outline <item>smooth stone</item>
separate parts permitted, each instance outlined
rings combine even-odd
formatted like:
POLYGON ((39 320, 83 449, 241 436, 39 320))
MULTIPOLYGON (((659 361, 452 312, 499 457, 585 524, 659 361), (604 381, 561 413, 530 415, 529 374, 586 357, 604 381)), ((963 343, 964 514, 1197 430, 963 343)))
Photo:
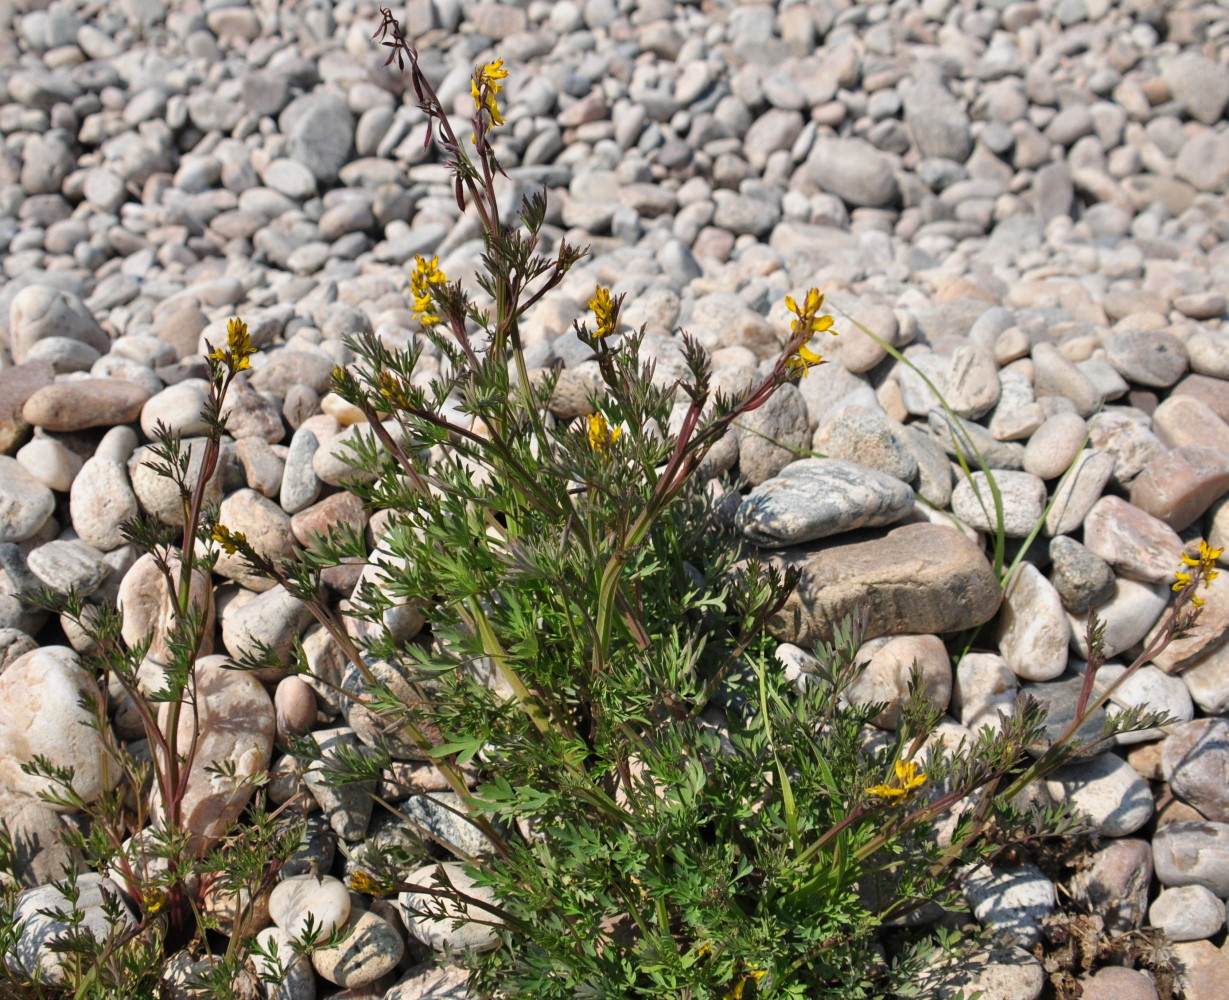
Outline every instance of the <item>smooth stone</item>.
POLYGON ((455 792, 443 791, 420 795, 412 795, 405 799, 400 809, 430 837, 455 854, 459 860, 466 860, 496 853, 495 848, 491 841, 476 825, 465 818, 468 808, 455 792))
MULTIPOLYGON (((470 904, 461 905, 412 891, 404 891, 396 897, 408 931, 414 938, 438 951, 458 952, 471 949, 479 953, 493 950, 499 942, 497 929, 486 924, 502 922, 494 914, 470 904), (428 916, 427 912, 439 912, 442 906, 445 917, 428 916), (487 923, 469 922, 479 918, 487 923)), ((411 873, 408 880, 412 884, 435 887, 442 882, 479 901, 495 906, 496 899, 492 888, 476 886, 459 863, 443 863, 424 866, 411 873)))
POLYGON ((1071 804, 1077 813, 1089 820, 1099 837, 1122 837, 1139 830, 1151 818, 1154 808, 1152 793, 1147 783, 1128 762, 1112 753, 1105 753, 1089 760, 1070 765, 1057 771, 1045 782, 1047 790, 1055 802, 1071 804))
POLYGON ((348 527, 361 533, 368 524, 369 514, 360 498, 350 492, 338 492, 300 511, 290 519, 290 530, 297 542, 310 550, 319 546, 319 538, 327 536, 330 530, 348 527))
MULTIPOLYGON (((181 806, 189 851, 199 852, 212 847, 229 832, 249 802, 255 789, 252 779, 269 768, 276 726, 272 701, 257 678, 248 672, 230 669, 202 659, 197 661, 195 672, 196 713, 184 712, 179 717, 178 746, 189 746, 196 729, 196 751, 186 778, 186 789, 181 806)), ((162 704, 158 711, 159 724, 165 732, 170 725, 170 704, 162 704)), ((155 815, 161 815, 163 807, 155 790, 155 815)))
POLYGON ((35 392, 51 383, 54 372, 53 366, 48 361, 37 361, 18 365, 0 370, 0 454, 10 454, 29 437, 30 425, 23 415, 24 404, 35 392))
MULTIPOLYGON (((383 1000, 465 1000, 469 995, 467 970, 451 965, 439 967, 432 963, 416 966, 409 970, 402 979, 385 994, 383 1000)), ((558 10, 564 3, 554 4, 553 10, 558 10)))
POLYGON ((1102 403, 1102 397, 1094 383, 1052 344, 1041 342, 1034 345, 1031 353, 1034 369, 1034 389, 1037 397, 1059 396, 1072 400, 1079 415, 1086 418, 1092 415, 1102 403))
POLYGON ((1162 745, 1162 763, 1163 775, 1176 795, 1199 811, 1205 818, 1217 822, 1229 822, 1229 789, 1225 783, 1226 770, 1229 765, 1229 723, 1222 719, 1200 719, 1174 726, 1162 745))
MULTIPOLYGON (((107 766, 114 751, 110 732, 98 733, 93 712, 82 706, 83 699, 99 699, 98 683, 80 664, 76 652, 65 646, 47 646, 24 654, 8 665, 0 676, 0 788, 38 798, 41 794, 62 794, 59 786, 43 776, 24 773, 20 768, 41 754, 57 767, 73 769, 72 789, 87 803, 95 801, 118 782, 117 769, 107 766)), ((51 801, 48 806, 57 812, 72 811, 51 801)))
POLYGON ((1152 840, 1154 868, 1158 879, 1165 886, 1202 885, 1209 889, 1220 899, 1229 898, 1229 824, 1192 820, 1183 820, 1164 825, 1157 830, 1152 840))
POLYGON ((73 591, 86 598, 96 591, 110 571, 110 567, 104 563, 98 553, 91 551, 88 546, 76 541, 55 540, 44 544, 32 550, 27 558, 28 569, 39 581, 57 594, 66 595, 73 591))
POLYGON ((827 439, 823 448, 828 458, 849 461, 875 470, 902 482, 909 483, 918 475, 918 463, 912 452, 903 428, 882 413, 854 410, 849 410, 837 415, 827 429, 827 439))
POLYGON ((337 945, 318 947, 312 954, 312 965, 323 979, 340 986, 355 989, 374 982, 395 968, 404 953, 405 941, 390 922, 370 911, 355 910, 346 928, 347 937, 337 945))
POLYGON ((155 440, 159 437, 156 429, 159 424, 182 437, 203 436, 208 432, 209 424, 205 416, 209 398, 207 383, 203 380, 191 379, 168 387, 147 400, 141 410, 140 423, 142 432, 147 439, 155 440))
MULTIPOLYGON (((118 590, 117 601, 122 617, 121 634, 130 649, 148 641, 147 656, 163 664, 171 663, 171 633, 178 628, 172 595, 168 592, 166 580, 151 553, 146 553, 136 560, 123 576, 118 590)), ((208 654, 212 647, 213 613, 214 609, 212 579, 199 565, 193 572, 189 593, 192 610, 205 616, 205 637, 202 643, 202 652, 208 654)), ((178 583, 181 564, 176 556, 169 558, 173 579, 178 583)))
POLYGON ((821 190, 835 195, 851 205, 874 207, 887 205, 898 197, 898 185, 890 160, 870 143, 860 138, 827 138, 816 141, 808 157, 805 165, 811 179, 821 190))
POLYGON ((1066 670, 1071 632, 1067 615, 1057 590, 1032 563, 1022 562, 1006 587, 1000 612, 998 634, 999 651, 1010 669, 1021 679, 1033 681, 1054 680, 1066 670))
POLYGON ((1026 445, 1023 460, 1024 470, 1044 480, 1057 478, 1069 467, 1079 452, 1087 431, 1087 425, 1084 419, 1074 412, 1056 413, 1048 418, 1031 437, 1026 445))
POLYGON ((1164 931, 1168 939, 1175 942, 1207 939, 1219 932, 1225 924, 1226 914, 1225 904, 1203 885, 1189 885, 1163 889, 1149 908, 1149 921, 1151 925, 1164 931))
POLYGON ((74 479, 82 467, 83 459, 54 438, 38 436, 17 451, 15 458, 36 480, 56 492, 66 493, 70 490, 74 479))
POLYGON ((274 702, 278 735, 301 735, 307 732, 316 722, 318 710, 315 694, 311 687, 297 676, 288 676, 279 681, 274 693, 274 702))
POLYGON ((952 466, 943 450, 933 437, 910 427, 903 427, 904 440, 917 464, 918 473, 914 484, 917 495, 937 508, 944 509, 949 505, 953 486, 952 466))
MULTIPOLYGON (((127 464, 132 488, 143 509, 157 518, 164 524, 174 527, 183 527, 184 513, 178 486, 170 479, 162 475, 156 467, 162 463, 154 448, 147 445, 136 450, 127 464)), ((181 443, 181 449, 188 454, 187 482, 194 484, 198 483, 202 473, 208 445, 207 438, 185 438, 181 443)), ((222 470, 220 462, 205 487, 205 504, 215 504, 220 501, 222 489, 222 470)))
MULTIPOLYGON (((351 464, 355 458, 354 445, 366 441, 365 447, 370 447, 370 442, 375 440, 379 451, 383 452, 375 433, 367 424, 355 424, 346 428, 329 440, 320 443, 312 458, 312 468, 316 476, 324 483, 334 486, 346 486, 351 483, 369 482, 374 478, 372 473, 356 468, 351 464)), ((394 421, 388 421, 383 425, 396 441, 403 431, 394 421)))
POLYGON ((1200 940, 1172 944, 1173 963, 1176 973, 1176 981, 1182 991, 1183 1000, 1220 1000, 1224 995, 1224 986, 1229 977, 1229 952, 1215 946, 1211 941, 1200 940))
POLYGON ((336 727, 331 729, 320 729, 309 733, 322 750, 322 758, 312 762, 303 775, 304 782, 326 817, 331 828, 341 840, 351 843, 363 840, 367 835, 372 813, 375 785, 373 781, 350 782, 339 786, 330 784, 322 774, 324 762, 333 752, 344 747, 349 752, 363 752, 362 745, 353 730, 347 727, 336 727))
POLYGON ((1020 681, 999 654, 969 652, 961 658, 955 672, 951 702, 951 708, 958 713, 959 722, 975 734, 987 725, 996 732, 1002 729, 1004 717, 1011 718, 1020 681))
POLYGON ((987 466, 995 470, 1018 470, 1022 468, 1024 446, 1014 441, 1000 441, 992 436, 988 430, 979 424, 959 418, 951 419, 941 410, 931 409, 928 414, 928 427, 931 434, 949 456, 957 458, 962 454, 971 467, 978 463, 978 453, 987 466))
POLYGON ((0 542, 21 542, 33 537, 47 524, 55 509, 56 502, 54 493, 45 485, 36 479, 12 456, 0 456, 0 542))
POLYGON ((980 868, 964 880, 964 893, 977 920, 989 930, 1024 948, 1030 948, 1041 940, 1041 923, 1056 906, 1054 885, 1040 870, 1027 863, 1011 869, 980 868))
MULTIPOLYGON (((1171 591, 1164 583, 1151 584, 1119 577, 1108 600, 1093 609, 1099 621, 1104 627, 1104 655, 1109 659, 1129 649, 1144 638, 1163 613, 1169 602, 1171 591)), ((1087 632, 1089 614, 1070 615, 1073 648, 1080 657, 1088 658, 1087 632)))
POLYGON ((73 432, 101 426, 112 426, 134 421, 149 397, 147 390, 132 382, 114 378, 89 378, 63 382, 57 382, 40 389, 28 398, 22 409, 23 417, 30 425, 54 432, 73 432))
MULTIPOLYGON (((1107 712, 1111 717, 1120 713, 1114 709, 1140 708, 1148 712, 1161 712, 1179 723, 1187 722, 1193 717, 1194 707, 1189 693, 1181 678, 1172 676, 1152 665, 1144 664, 1112 691, 1107 712)), ((1101 666, 1096 677, 1097 691, 1102 692, 1126 673, 1126 667, 1108 663, 1101 666)), ((1165 728, 1151 728, 1131 733, 1122 733, 1117 738, 1118 744, 1125 745, 1164 738, 1166 732, 1165 728)))
POLYGON ((251 963, 266 989, 269 1000, 315 1000, 316 994, 315 976, 309 957, 295 953, 291 936, 279 927, 271 925, 258 932, 255 939, 262 952, 274 954, 275 959, 265 958, 263 954, 252 954, 251 963))
POLYGON ((1116 330, 1102 336, 1102 342, 1108 360, 1125 379, 1135 384, 1161 388, 1174 385, 1188 370, 1188 356, 1185 346, 1179 338, 1163 331, 1151 330, 1116 330))
POLYGON ((764 404, 738 421, 735 432, 739 447, 739 470, 751 485, 758 486, 779 475, 790 475, 789 471, 795 464, 794 457, 809 445, 811 437, 806 402, 796 386, 786 382, 764 404))
POLYGON ((1073 466, 1053 493, 1049 511, 1046 515, 1045 529, 1046 535, 1057 536, 1074 531, 1083 524, 1092 508, 1101 497, 1115 469, 1116 460, 1112 453, 1086 448, 1077 455, 1073 466))
POLYGON ((135 925, 137 921, 118 884, 93 872, 77 875, 75 899, 71 899, 53 884, 27 889, 19 895, 13 914, 13 929, 17 931, 16 938, 6 956, 18 973, 44 985, 61 986, 71 982, 71 971, 65 967, 65 956, 52 948, 53 943, 76 930, 85 933, 101 944, 135 925), (57 912, 73 915, 73 923, 48 914, 57 912))
POLYGON ((139 514, 139 503, 131 486, 127 469, 121 461, 97 453, 85 462, 72 484, 69 507, 73 528, 84 541, 102 551, 110 551, 126 543, 121 527, 139 514))
POLYGON ((1122 485, 1129 484, 1151 460, 1164 451, 1165 446, 1153 432, 1145 419, 1140 419, 1128 413, 1105 411, 1090 419, 1090 444, 1093 448, 1111 453, 1115 458, 1113 480, 1122 485))
POLYGON ((323 484, 313 467, 313 459, 319 447, 317 435, 308 427, 300 425, 291 439, 281 486, 280 505, 289 514, 295 514, 314 503, 322 490, 323 484))
POLYGON ((869 614, 864 640, 884 635, 941 633, 975 627, 996 615, 1001 599, 1000 586, 980 547, 953 528, 925 523, 900 526, 877 538, 856 542, 828 542, 774 553, 768 562, 781 570, 796 569, 802 574, 797 587, 768 625, 774 638, 806 647, 832 639, 833 630, 849 616, 857 618, 865 607, 869 614))
POLYGON ((1229 425, 1199 399, 1184 395, 1174 395, 1163 401, 1152 414, 1153 430, 1168 448, 1180 448, 1195 445, 1217 448, 1223 451, 1229 451, 1229 425))
POLYGON ((1005 947, 981 948, 969 955, 940 965, 932 973, 928 967, 917 977, 928 1000, 959 1000, 976 995, 982 1000, 1038 1000, 1046 984, 1047 976, 1040 962, 1022 947, 1005 947))
POLYGON ((1188 446, 1170 450, 1153 458, 1131 483, 1130 494, 1131 503, 1163 521, 1177 532, 1190 526, 1217 500, 1229 492, 1229 452, 1206 446, 1188 446))
POLYGON ((845 697, 851 705, 883 704, 885 709, 869 721, 881 729, 895 730, 900 722, 902 706, 908 701, 911 681, 915 670, 920 680, 922 697, 939 711, 946 711, 951 698, 953 680, 950 659, 942 640, 933 635, 895 635, 871 639, 862 645, 854 662, 862 670, 845 691, 845 697))
POLYGON ((252 598, 237 610, 229 609, 222 617, 222 641, 229 655, 239 662, 253 660, 266 663, 265 652, 286 667, 292 660, 294 643, 313 618, 306 604, 289 593, 284 586, 279 584, 252 598))
POLYGON ((19 290, 10 301, 8 315, 8 336, 13 360, 19 365, 27 360, 27 355, 35 343, 48 337, 64 337, 85 343, 104 355, 109 349, 111 340, 79 297, 68 291, 44 285, 33 284, 19 290))
MULTIPOLYGON (((1026 537, 1040 521, 1046 501, 1046 490, 1044 481, 1026 471, 994 470, 993 477, 998 487, 1002 511, 1002 530, 1007 537, 1026 537)), ((988 480, 988 472, 978 471, 956 483, 951 499, 952 512, 972 528, 993 533, 998 530, 998 515, 995 505, 995 499, 988 480)))
POLYGON ((351 901, 348 887, 338 879, 327 875, 319 877, 309 874, 287 877, 274 886, 268 901, 269 916, 277 927, 293 938, 303 939, 311 924, 311 941, 319 942, 327 939, 337 927, 344 927, 351 915, 351 901))
MULTIPOLYGON (((256 554, 277 565, 291 560, 294 550, 289 517, 276 503, 252 489, 241 489, 224 498, 218 510, 218 522, 232 530, 241 531, 256 554)), ((274 580, 257 572, 239 550, 232 554, 218 546, 219 553, 213 571, 247 589, 259 592, 270 590, 275 584, 274 580)))
MULTIPOLYGON (((1022 685, 1021 691, 1041 703, 1047 712, 1044 733, 1039 744, 1027 748, 1030 753, 1039 753, 1045 749, 1064 732, 1074 719, 1084 681, 1083 675, 1069 673, 1058 680, 1046 682, 1034 682, 1022 685)), ((1105 708, 1099 708, 1090 713, 1075 734, 1076 741, 1082 744, 1096 739, 1102 734, 1105 715, 1105 708)))
POLYGON ((1152 847, 1145 839, 1123 839, 1110 841, 1090 854, 1088 866, 1074 875, 1070 881, 1071 898, 1078 904, 1101 915, 1107 930, 1113 933, 1124 933, 1140 927, 1144 922, 1153 872, 1152 847))
POLYGON ((64 878, 66 871, 81 873, 89 870, 82 853, 76 848, 67 846, 63 841, 65 827, 63 818, 46 804, 35 797, 3 789, 0 793, 0 807, 12 844, 11 873, 22 887, 33 887, 64 878))
POLYGON ((1172 583, 1183 550, 1182 541, 1172 527, 1135 504, 1116 496, 1104 496, 1093 505, 1084 522, 1084 545, 1089 551, 1103 559, 1119 573, 1140 581, 1172 583))
POLYGON ((1143 972, 1119 966, 1105 966, 1091 976, 1079 980, 1082 989, 1081 1000, 1159 1000, 1158 992, 1152 980, 1143 972))
POLYGON ((1193 700, 1206 714, 1220 715, 1229 711, 1229 645, 1221 645, 1184 668, 1180 676, 1193 700))
POLYGON ((1002 392, 996 362, 991 354, 971 344, 959 346, 953 353, 946 379, 946 395, 949 407, 961 418, 978 419, 991 410, 999 401, 1002 392))
POLYGON ((891 524, 903 518, 913 506, 913 492, 903 482, 861 465, 838 459, 804 459, 787 465, 778 476, 758 486, 742 501, 735 520, 745 537, 757 544, 774 548, 811 541, 858 528, 891 524))
POLYGON ((246 484, 264 496, 276 499, 280 494, 284 473, 286 448, 272 445, 262 437, 249 437, 236 441, 235 453, 242 465, 246 484))

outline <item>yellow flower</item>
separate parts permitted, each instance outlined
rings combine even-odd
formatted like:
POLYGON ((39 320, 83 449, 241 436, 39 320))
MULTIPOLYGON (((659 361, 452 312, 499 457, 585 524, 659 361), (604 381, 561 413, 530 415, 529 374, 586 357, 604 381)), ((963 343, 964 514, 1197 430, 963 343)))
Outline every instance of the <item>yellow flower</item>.
POLYGON ((350 888, 365 895, 378 896, 385 896, 389 891, 369 873, 363 870, 358 870, 350 876, 350 888))
POLYGON ((499 59, 484 65, 471 77, 471 93, 476 113, 480 115, 485 111, 489 117, 490 127, 504 124, 504 117, 495 97, 504 89, 500 81, 508 76, 507 70, 503 68, 503 59, 499 59))
POLYGON ((927 776, 924 772, 918 773, 916 762, 906 762, 898 760, 894 765, 896 784, 880 784, 867 789, 868 793, 883 798, 896 799, 901 798, 925 783, 927 776))
POLYGON ((164 890, 155 886, 143 890, 144 904, 144 909, 147 915, 153 915, 159 912, 165 905, 167 900, 167 896, 164 890))
POLYGON ((420 323, 425 327, 440 323, 440 318, 433 313, 434 299, 431 286, 446 283, 448 279, 439 267, 439 259, 438 255, 432 257, 430 261, 419 255, 415 255, 415 269, 411 277, 411 289, 413 300, 413 310, 420 323))
POLYGON ((611 428, 603 415, 599 414, 592 414, 587 417, 588 425, 588 439, 591 449, 603 455, 614 442, 618 439, 622 432, 621 428, 611 428))
POLYGON ((614 332, 613 328, 615 304, 609 289, 601 286, 597 286, 594 295, 588 302, 588 307, 594 314, 597 323, 597 327, 593 335, 595 339, 600 339, 614 332))
POLYGON ((792 376, 799 376, 806 377, 809 373, 810 368, 825 363, 823 357, 811 351, 804 345, 800 345, 796 354, 788 358, 786 362, 788 373, 792 376))
POLYGON ((250 369, 250 356, 256 352, 252 344, 247 324, 236 316, 228 321, 227 332, 227 344, 225 349, 214 349, 208 354, 208 358, 226 366, 232 374, 250 369))
POLYGON ((743 1000, 746 986, 753 982, 758 985, 761 980, 767 975, 767 970, 748 968, 743 975, 730 991, 725 994, 725 1000, 743 1000))
POLYGON ((223 524, 219 523, 214 526, 210 537, 223 548, 228 555, 234 555, 240 546, 247 546, 246 536, 240 532, 233 532, 223 524))
POLYGON ((786 296, 784 301, 787 307, 798 318, 791 322, 791 331, 796 335, 808 329, 813 334, 829 331, 834 324, 831 315, 819 315, 819 310, 823 307, 825 295, 812 287, 808 292, 801 308, 792 296, 786 296))
MULTIPOLYGON (((1185 566, 1190 567, 1193 571, 1180 571, 1175 574, 1175 581, 1171 588, 1175 591, 1192 590, 1201 581, 1205 590, 1212 581, 1219 576, 1217 561, 1224 552, 1224 548, 1213 548, 1204 540, 1200 540, 1198 557, 1183 553, 1180 558, 1185 566)), ((1204 601, 1192 592, 1190 597, 1191 603, 1198 607, 1202 606, 1204 601)))

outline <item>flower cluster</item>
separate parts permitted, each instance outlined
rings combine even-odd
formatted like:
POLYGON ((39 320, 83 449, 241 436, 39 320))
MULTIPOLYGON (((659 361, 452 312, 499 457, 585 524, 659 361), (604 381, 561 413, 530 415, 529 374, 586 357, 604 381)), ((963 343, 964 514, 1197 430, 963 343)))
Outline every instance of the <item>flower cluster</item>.
MULTIPOLYGON (((794 337, 830 332, 836 335, 836 331, 832 330, 833 320, 831 316, 820 312, 824 303, 825 295, 812 287, 807 294, 801 307, 792 296, 785 296, 786 307, 797 317, 791 323, 791 332, 794 337)), ((790 375, 806 377, 811 368, 824 363, 823 357, 810 350, 804 342, 799 345, 795 353, 786 360, 786 369, 790 375)))
POLYGON ((894 800, 903 798, 912 791, 925 783, 927 776, 925 772, 919 773, 915 762, 906 762, 898 760, 894 764, 895 774, 895 783, 883 783, 867 788, 868 793, 877 797, 894 800))
POLYGON ((1190 569, 1175 573, 1175 583, 1171 586, 1174 591, 1191 590, 1190 599, 1193 606, 1200 607, 1205 602, 1193 592, 1200 581, 1205 588, 1219 575, 1216 565, 1218 559, 1224 552, 1224 548, 1213 548, 1205 541, 1201 539, 1198 558, 1183 553, 1180 560, 1190 569))
POLYGON ((432 286, 446 283, 448 279, 439 267, 439 259, 438 255, 432 257, 430 261, 419 255, 415 255, 415 269, 411 277, 411 290, 413 298, 413 312, 424 328, 442 322, 434 312, 435 305, 432 286))
POLYGON ((212 349, 207 356, 210 360, 226 367, 231 375, 251 368, 250 358, 256 351, 252 344, 247 324, 236 316, 228 321, 227 332, 227 343, 225 348, 212 349))
POLYGON ((611 428, 606 419, 601 413, 588 415, 588 439, 590 447, 600 455, 604 455, 612 444, 618 439, 622 432, 621 428, 611 428))
POLYGON ((504 89, 500 81, 508 77, 508 71, 503 68, 502 58, 481 66, 471 78, 471 93, 476 113, 480 115, 485 112, 489 120, 488 128, 504 124, 505 120, 496 97, 504 89))
POLYGON ((593 296, 588 302, 589 309, 593 312, 597 325, 593 335, 594 339, 601 339, 613 333, 615 320, 615 304, 609 288, 598 286, 593 296))
POLYGON ((211 533, 212 540, 221 546, 228 555, 233 555, 242 546, 247 546, 247 538, 242 532, 232 531, 223 524, 217 523, 211 533))

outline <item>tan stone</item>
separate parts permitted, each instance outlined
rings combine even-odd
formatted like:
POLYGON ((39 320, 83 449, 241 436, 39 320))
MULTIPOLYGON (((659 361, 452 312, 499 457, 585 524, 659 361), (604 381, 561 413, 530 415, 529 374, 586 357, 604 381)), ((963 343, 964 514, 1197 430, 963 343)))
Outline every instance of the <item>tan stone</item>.
POLYGON ((50 384, 36 391, 27 400, 22 408, 22 416, 28 424, 55 432, 68 432, 132 422, 137 419, 145 402, 149 399, 149 393, 139 385, 122 379, 90 378, 50 384))
POLYGON ((910 633, 940 633, 974 627, 990 619, 998 610, 1003 595, 993 572, 980 548, 953 528, 926 523, 905 525, 864 542, 822 542, 773 553, 768 562, 782 569, 795 569, 802 573, 798 585, 769 625, 775 638, 805 646, 832 639, 834 629, 847 617, 867 613, 867 625, 863 639, 910 633))
POLYGON ((1131 483, 1130 496, 1132 504, 1163 520, 1176 531, 1180 531, 1194 523, 1212 504, 1229 490, 1229 452, 1206 446, 1192 445, 1165 452, 1153 459, 1131 483))

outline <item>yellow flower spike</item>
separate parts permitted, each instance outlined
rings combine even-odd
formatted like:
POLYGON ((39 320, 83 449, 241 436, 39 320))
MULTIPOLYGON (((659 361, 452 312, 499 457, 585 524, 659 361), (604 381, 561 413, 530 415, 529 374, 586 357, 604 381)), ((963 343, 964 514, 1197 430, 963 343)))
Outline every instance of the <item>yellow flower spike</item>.
POLYGON ((437 254, 428 261, 420 255, 415 255, 415 269, 411 276, 411 291, 413 303, 413 312, 423 327, 427 327, 441 322, 439 316, 434 313, 434 299, 431 286, 447 283, 447 277, 439 267, 439 258, 437 254))
POLYGON ((366 895, 382 897, 388 894, 388 890, 369 873, 363 870, 358 870, 352 874, 349 881, 351 889, 366 895))
POLYGON ((594 314, 597 325, 593 335, 595 339, 600 339, 614 332, 613 328, 615 304, 609 288, 597 286, 594 295, 587 303, 588 307, 594 314))
POLYGON ((622 428, 611 428, 603 415, 599 413, 588 415, 588 439, 591 449, 603 457, 611 445, 618 439, 622 432, 622 428))
POLYGON ((503 68, 502 58, 481 66, 471 78, 471 94, 476 114, 480 115, 485 111, 488 115, 491 127, 504 124, 504 117, 495 97, 504 89, 500 81, 508 77, 508 71, 503 68))
POLYGON ((246 536, 240 532, 234 532, 220 523, 215 525, 211 533, 211 538, 225 550, 226 554, 233 555, 241 545, 247 545, 246 536))
POLYGON ((207 357, 226 367, 232 375, 238 372, 251 369, 250 358, 256 351, 252 344, 247 323, 235 316, 228 321, 226 347, 212 350, 207 357))

